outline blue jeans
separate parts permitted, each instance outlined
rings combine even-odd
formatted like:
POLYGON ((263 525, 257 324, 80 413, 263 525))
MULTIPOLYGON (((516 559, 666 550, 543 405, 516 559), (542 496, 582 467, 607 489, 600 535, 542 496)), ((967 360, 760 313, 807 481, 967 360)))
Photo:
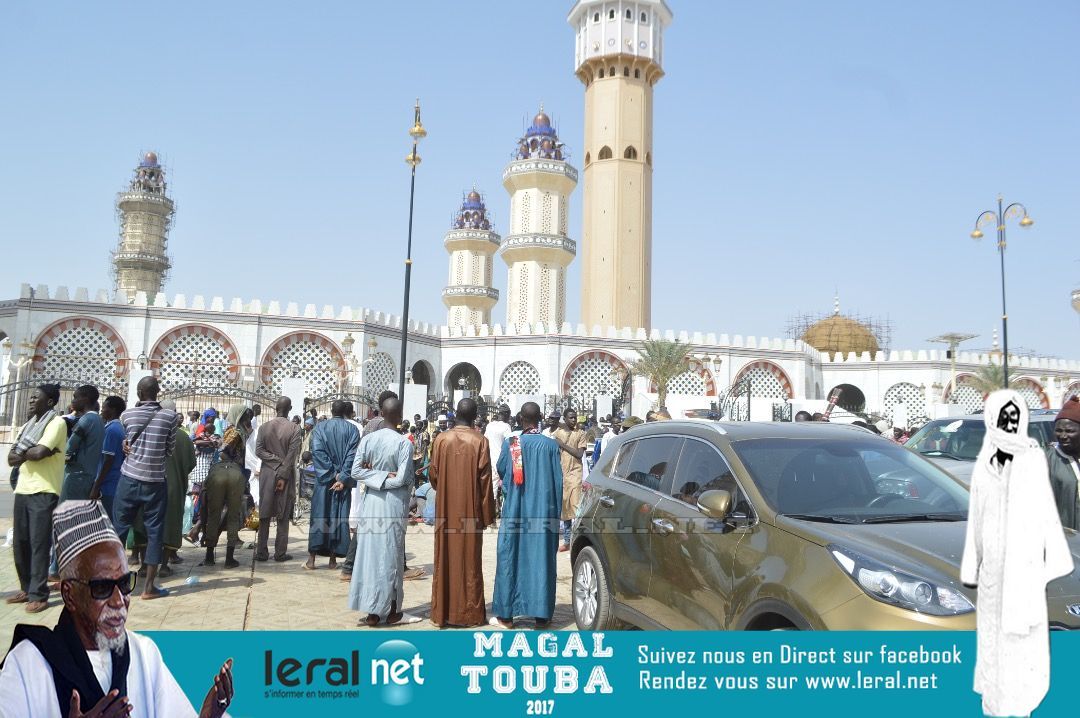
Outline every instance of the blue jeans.
POLYGON ((570 542, 571 532, 572 520, 561 520, 562 543, 568 545, 570 542))
POLYGON ((148 566, 162 564, 165 521, 167 502, 167 487, 165 481, 157 482, 139 481, 123 475, 118 484, 114 500, 114 526, 121 542, 126 544, 127 536, 141 507, 147 538, 147 546, 144 561, 148 566))

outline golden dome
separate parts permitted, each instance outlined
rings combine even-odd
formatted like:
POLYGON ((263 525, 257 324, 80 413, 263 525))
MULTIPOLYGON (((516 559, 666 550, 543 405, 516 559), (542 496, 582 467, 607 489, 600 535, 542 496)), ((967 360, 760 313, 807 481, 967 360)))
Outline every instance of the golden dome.
POLYGON ((880 348, 877 339, 868 327, 850 318, 838 314, 834 314, 811 325, 800 338, 805 343, 823 352, 848 354, 853 351, 857 356, 869 351, 872 357, 880 348))

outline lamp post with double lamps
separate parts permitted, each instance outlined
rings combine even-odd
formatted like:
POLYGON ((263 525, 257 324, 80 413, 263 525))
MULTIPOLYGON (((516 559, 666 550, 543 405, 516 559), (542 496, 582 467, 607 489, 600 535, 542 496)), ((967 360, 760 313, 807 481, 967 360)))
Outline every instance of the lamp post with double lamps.
POLYGON ((1004 206, 1003 198, 1000 194, 997 199, 997 210, 986 210, 977 217, 975 227, 970 236, 975 240, 980 240, 984 235, 980 228, 988 225, 992 222, 996 223, 998 239, 997 246, 999 251, 1001 272, 1002 313, 1003 367, 1003 388, 1009 388, 1007 317, 1006 305, 1004 255, 1006 244, 1006 230, 1005 223, 1007 219, 1020 216, 1019 225, 1025 229, 1031 227, 1034 222, 1029 216, 1026 207, 1017 202, 1004 206))
POLYGON ((399 397, 403 402, 405 398, 405 372, 407 357, 409 307, 412 263, 411 252, 416 169, 422 160, 417 151, 419 141, 428 135, 421 122, 419 99, 417 99, 414 110, 414 126, 408 131, 413 141, 412 150, 405 160, 411 167, 409 214, 407 242, 407 253, 405 263, 405 276, 403 310, 401 321, 401 343, 400 362, 398 374, 399 380, 399 397))

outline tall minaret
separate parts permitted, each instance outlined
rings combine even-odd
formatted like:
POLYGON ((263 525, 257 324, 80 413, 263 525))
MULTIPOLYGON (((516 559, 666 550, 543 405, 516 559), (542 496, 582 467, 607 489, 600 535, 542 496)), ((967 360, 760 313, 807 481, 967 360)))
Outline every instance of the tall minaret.
POLYGON ((445 236, 444 245, 451 255, 448 286, 443 290, 443 300, 448 309, 448 327, 463 327, 490 324, 490 311, 497 301, 500 293, 492 287, 493 258, 500 245, 500 236, 493 231, 486 207, 479 192, 474 189, 464 197, 460 209, 452 220, 452 228, 445 236))
POLYGON ((569 197, 577 183, 578 171, 566 161, 564 145, 560 142, 550 118, 541 108, 524 136, 519 140, 515 156, 503 173, 503 184, 511 196, 510 232, 502 244, 502 257, 508 265, 507 300, 507 324, 519 326, 543 322, 547 329, 558 329, 565 320, 565 283, 566 269, 576 255, 576 243, 567 237, 569 197))
POLYGON ((663 0, 578 0, 567 19, 576 32, 576 75, 585 85, 585 155, 583 220, 582 321, 586 326, 650 328, 651 310, 653 85, 662 77, 663 30, 671 22, 673 15, 663 0))
POLYGON ((136 169, 128 190, 117 194, 116 206, 120 221, 120 241, 113 257, 116 290, 125 290, 129 301, 133 301, 137 291, 144 291, 151 302, 162 289, 171 264, 167 252, 168 234, 174 212, 174 203, 166 194, 165 174, 154 152, 147 152, 136 169))

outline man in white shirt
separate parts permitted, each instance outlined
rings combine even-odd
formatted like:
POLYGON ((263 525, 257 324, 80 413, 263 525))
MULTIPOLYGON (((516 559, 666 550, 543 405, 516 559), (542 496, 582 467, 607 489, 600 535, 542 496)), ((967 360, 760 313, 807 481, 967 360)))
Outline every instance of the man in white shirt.
POLYGON ((484 434, 488 440, 493 473, 497 477, 496 467, 500 456, 503 443, 510 434, 512 430, 509 422, 511 414, 510 407, 504 404, 499 406, 497 419, 488 424, 484 434))
POLYGON ((69 501, 61 503, 53 515, 53 535, 59 567, 64 608, 55 629, 20 624, 15 627, 13 642, 0 671, 0 718, 61 718, 88 714, 105 718, 153 718, 157 717, 222 718, 233 697, 232 658, 223 663, 197 715, 150 639, 125 629, 131 594, 138 576, 128 568, 124 549, 100 501, 69 501))

